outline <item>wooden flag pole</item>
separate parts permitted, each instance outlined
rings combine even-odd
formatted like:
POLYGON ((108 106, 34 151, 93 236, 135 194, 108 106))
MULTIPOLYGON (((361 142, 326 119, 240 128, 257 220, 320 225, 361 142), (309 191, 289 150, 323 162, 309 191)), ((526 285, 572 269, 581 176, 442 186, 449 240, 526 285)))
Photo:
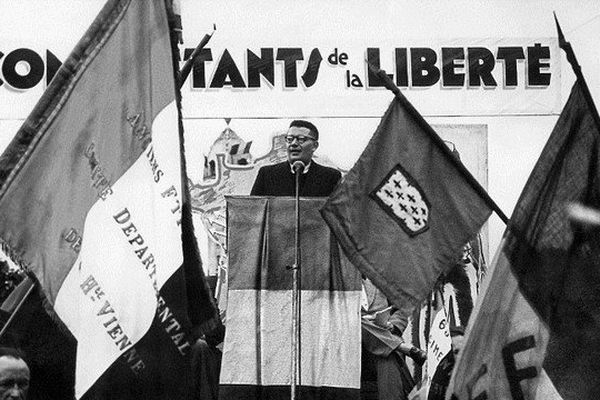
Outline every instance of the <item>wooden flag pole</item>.
POLYGON ((461 173, 473 188, 486 203, 500 218, 506 225, 510 220, 493 200, 486 191, 466 168, 458 158, 454 156, 448 148, 445 143, 406 98, 386 73, 385 71, 378 68, 366 61, 370 70, 380 78, 386 88, 391 91, 420 126, 438 146, 441 150, 451 161, 461 173))

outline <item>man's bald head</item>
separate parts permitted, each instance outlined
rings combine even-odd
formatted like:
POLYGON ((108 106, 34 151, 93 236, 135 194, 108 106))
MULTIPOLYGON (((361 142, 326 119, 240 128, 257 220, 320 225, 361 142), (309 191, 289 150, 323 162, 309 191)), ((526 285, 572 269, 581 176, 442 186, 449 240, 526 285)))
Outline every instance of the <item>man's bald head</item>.
POLYGON ((26 400, 29 387, 30 377, 30 372, 26 362, 24 354, 20 351, 14 348, 0 347, 0 400, 26 400))

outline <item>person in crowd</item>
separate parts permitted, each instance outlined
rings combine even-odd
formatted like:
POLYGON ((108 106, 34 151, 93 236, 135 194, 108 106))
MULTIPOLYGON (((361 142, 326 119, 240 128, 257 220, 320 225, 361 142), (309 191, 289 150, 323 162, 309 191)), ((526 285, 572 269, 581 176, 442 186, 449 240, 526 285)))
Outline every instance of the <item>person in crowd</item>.
POLYGON ((192 349, 192 368, 195 378, 194 398, 201 400, 218 400, 219 379, 222 357, 222 344, 225 332, 225 328, 223 324, 219 323, 217 327, 196 341, 192 349))
POLYGON ((29 389, 30 377, 30 371, 25 359, 24 355, 21 351, 14 348, 0 347, 0 400, 23 400, 27 399, 27 394, 29 389))
POLYGON ((341 173, 335 169, 317 164, 312 158, 315 151, 319 145, 319 132, 315 125, 307 121, 301 120, 293 120, 290 125, 285 140, 287 144, 287 161, 272 165, 266 166, 260 168, 250 194, 257 196, 295 196, 295 177, 294 164, 298 161, 302 162, 303 166, 300 177, 299 186, 299 195, 305 197, 325 197, 329 196, 341 178, 341 173))
POLYGON ((417 365, 422 365, 426 357, 426 352, 403 342, 402 334, 407 324, 407 319, 401 318, 399 313, 394 307, 390 306, 387 299, 379 289, 367 278, 363 276, 361 302, 362 354, 363 377, 373 374, 377 382, 378 400, 406 400, 415 383, 405 363, 405 355, 411 357, 417 365))

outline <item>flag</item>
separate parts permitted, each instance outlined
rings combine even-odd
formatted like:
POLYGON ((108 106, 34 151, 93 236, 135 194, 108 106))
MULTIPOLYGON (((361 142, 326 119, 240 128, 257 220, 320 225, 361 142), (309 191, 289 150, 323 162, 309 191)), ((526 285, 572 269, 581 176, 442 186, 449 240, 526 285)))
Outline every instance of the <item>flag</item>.
POLYGON ((600 391, 600 339, 597 333, 600 328, 600 237, 597 230, 585 230, 572 224, 567 217, 567 205, 576 201, 596 209, 600 208, 598 160, 599 129, 594 120, 594 114, 584 95, 583 82, 578 80, 573 87, 569 98, 518 201, 493 264, 493 270, 486 292, 477 306, 453 376, 453 382, 447 394, 459 399, 483 398, 564 399, 595 399, 600 391))
POLYGON ((432 304, 432 320, 429 335, 427 349, 427 358, 425 367, 427 371, 427 375, 425 385, 428 389, 428 399, 443 399, 444 393, 440 393, 441 385, 434 379, 447 363, 447 358, 452 352, 452 344, 451 340, 448 320, 442 293, 436 290, 433 295, 432 304))
MULTIPOLYGON (((413 400, 425 399, 434 400, 443 399, 447 385, 449 376, 448 371, 452 364, 452 343, 450 333, 449 322, 446 310, 443 289, 440 287, 435 289, 427 303, 426 310, 429 318, 424 319, 429 321, 429 325, 426 331, 427 337, 427 358, 417 375, 422 378, 413 389, 409 395, 409 399, 413 400)), ((419 367, 415 365, 415 370, 419 367)))
POLYGON ((75 395, 78 399, 90 392, 97 398, 185 398, 193 382, 188 367, 194 338, 192 328, 205 328, 214 323, 215 309, 203 277, 192 230, 189 203, 186 192, 179 128, 179 114, 175 96, 175 76, 167 14, 163 0, 146 1, 112 0, 107 3, 61 68, 0 160, 0 238, 4 252, 39 281, 48 307, 77 340, 75 395))
POLYGON ((491 213, 490 207, 468 179, 466 171, 422 118, 405 99, 396 96, 383 117, 376 131, 357 162, 334 191, 323 208, 322 213, 351 262, 379 288, 406 318, 431 292, 441 272, 454 265, 460 256, 462 247, 475 235, 491 213))
MULTIPOLYGON (((292 298, 292 272, 287 266, 294 264, 295 203, 292 198, 227 197, 229 271, 226 330, 221 371, 219 397, 226 399, 289 399, 291 378, 292 298)), ((361 280, 358 271, 341 255, 318 211, 325 199, 300 199, 301 261, 300 382, 296 393, 303 399, 358 399, 360 394, 360 358, 361 354, 360 313, 361 280)))

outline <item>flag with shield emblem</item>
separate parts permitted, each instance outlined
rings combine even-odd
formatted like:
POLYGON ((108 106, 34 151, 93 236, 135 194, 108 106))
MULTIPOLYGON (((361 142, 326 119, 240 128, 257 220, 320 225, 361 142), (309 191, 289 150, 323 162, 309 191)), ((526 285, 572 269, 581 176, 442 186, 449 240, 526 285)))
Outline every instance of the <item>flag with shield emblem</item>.
POLYGON ((493 209, 481 188, 473 184, 473 179, 432 129, 401 94, 397 94, 382 119, 376 131, 359 159, 330 197, 321 211, 348 257, 357 268, 373 282, 407 318, 414 307, 422 302, 431 292, 440 273, 453 266, 458 258, 465 243, 475 236, 493 209))

